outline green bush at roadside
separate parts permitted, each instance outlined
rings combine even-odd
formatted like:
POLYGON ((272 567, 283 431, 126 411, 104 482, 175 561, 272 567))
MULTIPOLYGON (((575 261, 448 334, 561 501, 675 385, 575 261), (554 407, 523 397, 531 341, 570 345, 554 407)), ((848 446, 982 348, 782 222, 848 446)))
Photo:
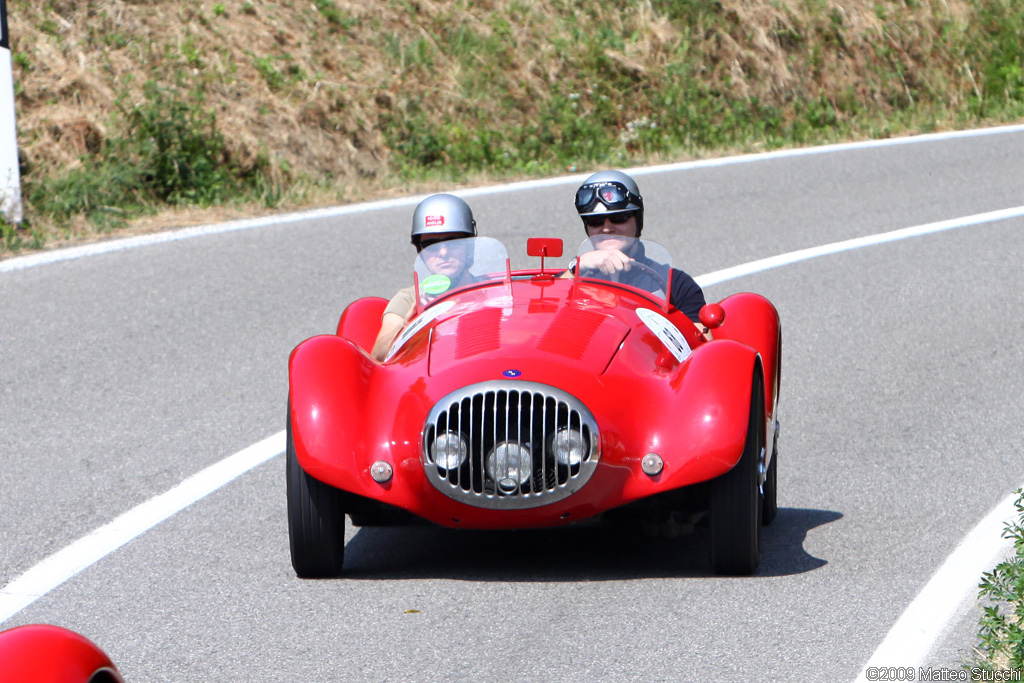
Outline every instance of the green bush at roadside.
POLYGON ((249 197, 266 195, 267 185, 259 170, 242 172, 228 157, 223 135, 217 128, 215 116, 197 105, 175 99, 151 83, 146 89, 146 99, 142 104, 119 107, 122 135, 108 139, 99 155, 83 158, 81 167, 38 183, 27 183, 26 200, 33 210, 62 224, 79 215, 100 231, 117 227, 129 220, 165 207, 186 205, 207 208, 242 194, 249 197))
POLYGON ((983 615, 980 620, 978 652, 982 661, 970 665, 998 671, 1015 670, 1020 673, 1024 667, 1024 489, 1018 489, 1016 503, 1017 520, 1007 524, 1003 532, 1005 538, 1012 539, 1014 551, 1011 557, 1000 563, 991 572, 984 574, 979 587, 979 599, 982 603, 983 615))

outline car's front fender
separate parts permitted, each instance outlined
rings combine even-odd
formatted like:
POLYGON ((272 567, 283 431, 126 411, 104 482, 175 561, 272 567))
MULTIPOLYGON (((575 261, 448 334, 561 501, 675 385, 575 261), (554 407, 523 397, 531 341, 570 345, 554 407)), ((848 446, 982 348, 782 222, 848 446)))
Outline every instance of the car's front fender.
POLYGON ((358 490, 359 470, 370 466, 358 456, 367 452, 365 421, 365 392, 378 365, 351 340, 331 335, 321 335, 307 340, 294 349, 289 359, 289 384, 290 426, 298 460, 303 469, 313 477, 339 487, 358 490), (341 461, 345 467, 328 467, 328 460, 341 461))
POLYGON ((634 466, 624 492, 625 499, 635 499, 709 480, 728 472, 739 460, 743 451, 750 414, 752 380, 756 373, 762 373, 760 356, 750 347, 728 339, 706 344, 696 349, 685 362, 679 365, 668 381, 669 392, 662 394, 656 407, 645 401, 648 408, 657 407, 649 417, 650 431, 624 455, 626 459, 639 461, 648 453, 658 454, 664 462, 663 470, 653 477, 643 473, 639 466, 634 466))

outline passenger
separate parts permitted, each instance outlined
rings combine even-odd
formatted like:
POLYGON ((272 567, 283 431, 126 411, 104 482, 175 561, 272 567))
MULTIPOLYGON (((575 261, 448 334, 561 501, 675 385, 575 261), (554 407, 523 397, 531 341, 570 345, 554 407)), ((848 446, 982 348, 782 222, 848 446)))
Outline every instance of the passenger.
MULTIPOLYGON (((411 241, 419 253, 430 246, 448 241, 477 236, 476 224, 469 206, 461 199, 451 194, 435 194, 421 201, 415 209, 412 224, 411 241)), ((381 361, 386 357, 391 345, 416 310, 415 287, 411 286, 398 291, 389 302, 382 315, 381 327, 371 352, 372 358, 381 361)), ((424 262, 431 273, 451 283, 447 288, 461 286, 472 282, 468 267, 468 254, 466 246, 455 243, 449 246, 441 246, 429 251, 424 262)))
MULTIPOLYGON (((575 205, 588 236, 593 239, 596 249, 581 255, 573 267, 585 272, 589 270, 608 275, 619 274, 625 284, 631 284, 629 279, 646 277, 641 268, 630 273, 630 262, 635 261, 650 266, 658 266, 644 256, 642 244, 634 238, 640 237, 643 228, 644 204, 636 182, 628 175, 619 171, 602 171, 589 176, 576 192, 575 205)), ((670 303, 690 319, 703 332, 704 328, 699 322, 699 311, 706 303, 702 289, 691 276, 679 269, 672 268, 670 303)))

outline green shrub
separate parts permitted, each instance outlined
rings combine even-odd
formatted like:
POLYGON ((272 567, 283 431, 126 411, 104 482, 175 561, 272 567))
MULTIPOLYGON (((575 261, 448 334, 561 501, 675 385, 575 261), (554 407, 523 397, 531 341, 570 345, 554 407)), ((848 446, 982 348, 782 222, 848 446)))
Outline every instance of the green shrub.
POLYGON ((217 129, 214 115, 186 102, 170 98, 154 86, 147 88, 147 100, 144 106, 136 107, 124 112, 128 125, 127 137, 118 140, 109 152, 125 151, 127 156, 137 156, 140 163, 140 174, 145 186, 157 200, 172 204, 194 204, 205 206, 221 202, 236 185, 234 170, 224 161, 225 145, 223 137, 217 129))
POLYGON ((8 223, 0 216, 0 250, 11 252, 15 252, 25 249, 41 249, 45 244, 45 236, 39 231, 22 227, 21 229, 8 223))
POLYGON ((269 88, 274 91, 282 89, 286 83, 286 77, 274 64, 274 58, 267 56, 259 57, 253 56, 253 64, 257 70, 263 77, 269 88))
POLYGON ((146 99, 139 105, 119 108, 123 135, 109 139, 98 155, 83 158, 81 167, 59 176, 37 180, 30 176, 26 180, 28 203, 34 211, 63 225, 76 216, 82 216, 101 229, 115 227, 127 220, 148 213, 163 205, 207 207, 223 203, 237 194, 272 202, 281 195, 266 178, 268 163, 264 158, 253 170, 244 171, 230 161, 222 134, 217 130, 215 116, 196 105, 177 98, 150 84, 146 89, 146 99))
POLYGON ((1021 670, 1024 665, 1024 489, 1019 489, 1015 504, 1018 520, 1007 525, 1003 532, 1003 538, 1013 539, 1014 555, 998 565, 992 572, 984 574, 979 587, 979 599, 983 601, 983 615, 980 621, 978 650, 984 658, 985 668, 1021 670))
POLYGON ((1009 107, 1019 114, 1024 104, 1024 6, 1013 0, 978 0, 977 18, 970 27, 967 54, 981 75, 980 90, 971 101, 972 113, 979 118, 996 115, 1009 107))
POLYGON ((354 18, 348 17, 339 10, 332 0, 314 0, 314 5, 319 12, 327 19, 333 30, 346 30, 355 25, 356 21, 354 18))

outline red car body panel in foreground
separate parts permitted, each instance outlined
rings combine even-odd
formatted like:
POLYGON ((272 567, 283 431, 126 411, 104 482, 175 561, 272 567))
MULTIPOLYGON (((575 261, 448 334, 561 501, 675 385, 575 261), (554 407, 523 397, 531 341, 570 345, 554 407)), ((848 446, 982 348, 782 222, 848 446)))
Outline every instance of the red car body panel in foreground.
POLYGON ((765 443, 771 445, 779 387, 780 325, 774 306, 757 294, 738 294, 719 302, 726 315, 712 342, 703 341, 693 324, 674 308, 667 313, 650 296, 624 285, 521 271, 502 282, 490 282, 448 295, 449 309, 418 330, 385 364, 374 361, 367 353, 379 328, 384 299, 360 299, 343 312, 336 335, 316 336, 297 346, 290 358, 290 430, 298 463, 309 476, 339 490, 398 508, 435 523, 451 527, 489 529, 544 527, 580 521, 644 498, 712 480, 734 468, 744 451, 755 376, 763 379, 765 443), (424 454, 425 421, 436 403, 464 386, 510 380, 554 387, 573 396, 592 413, 600 435, 599 458, 590 479, 571 495, 537 507, 498 509, 472 505, 446 494, 427 478, 424 454), (638 309, 654 311, 677 329, 692 350, 681 362, 641 318, 638 309), (654 477, 642 471, 641 460, 650 452, 660 455, 665 465, 654 477), (394 474, 382 484, 371 477, 371 465, 388 462, 394 474))
POLYGON ((67 629, 52 625, 34 624, 18 627, 0 632, 0 681, 35 683, 121 683, 122 679, 115 666, 104 652, 87 638, 67 629))

